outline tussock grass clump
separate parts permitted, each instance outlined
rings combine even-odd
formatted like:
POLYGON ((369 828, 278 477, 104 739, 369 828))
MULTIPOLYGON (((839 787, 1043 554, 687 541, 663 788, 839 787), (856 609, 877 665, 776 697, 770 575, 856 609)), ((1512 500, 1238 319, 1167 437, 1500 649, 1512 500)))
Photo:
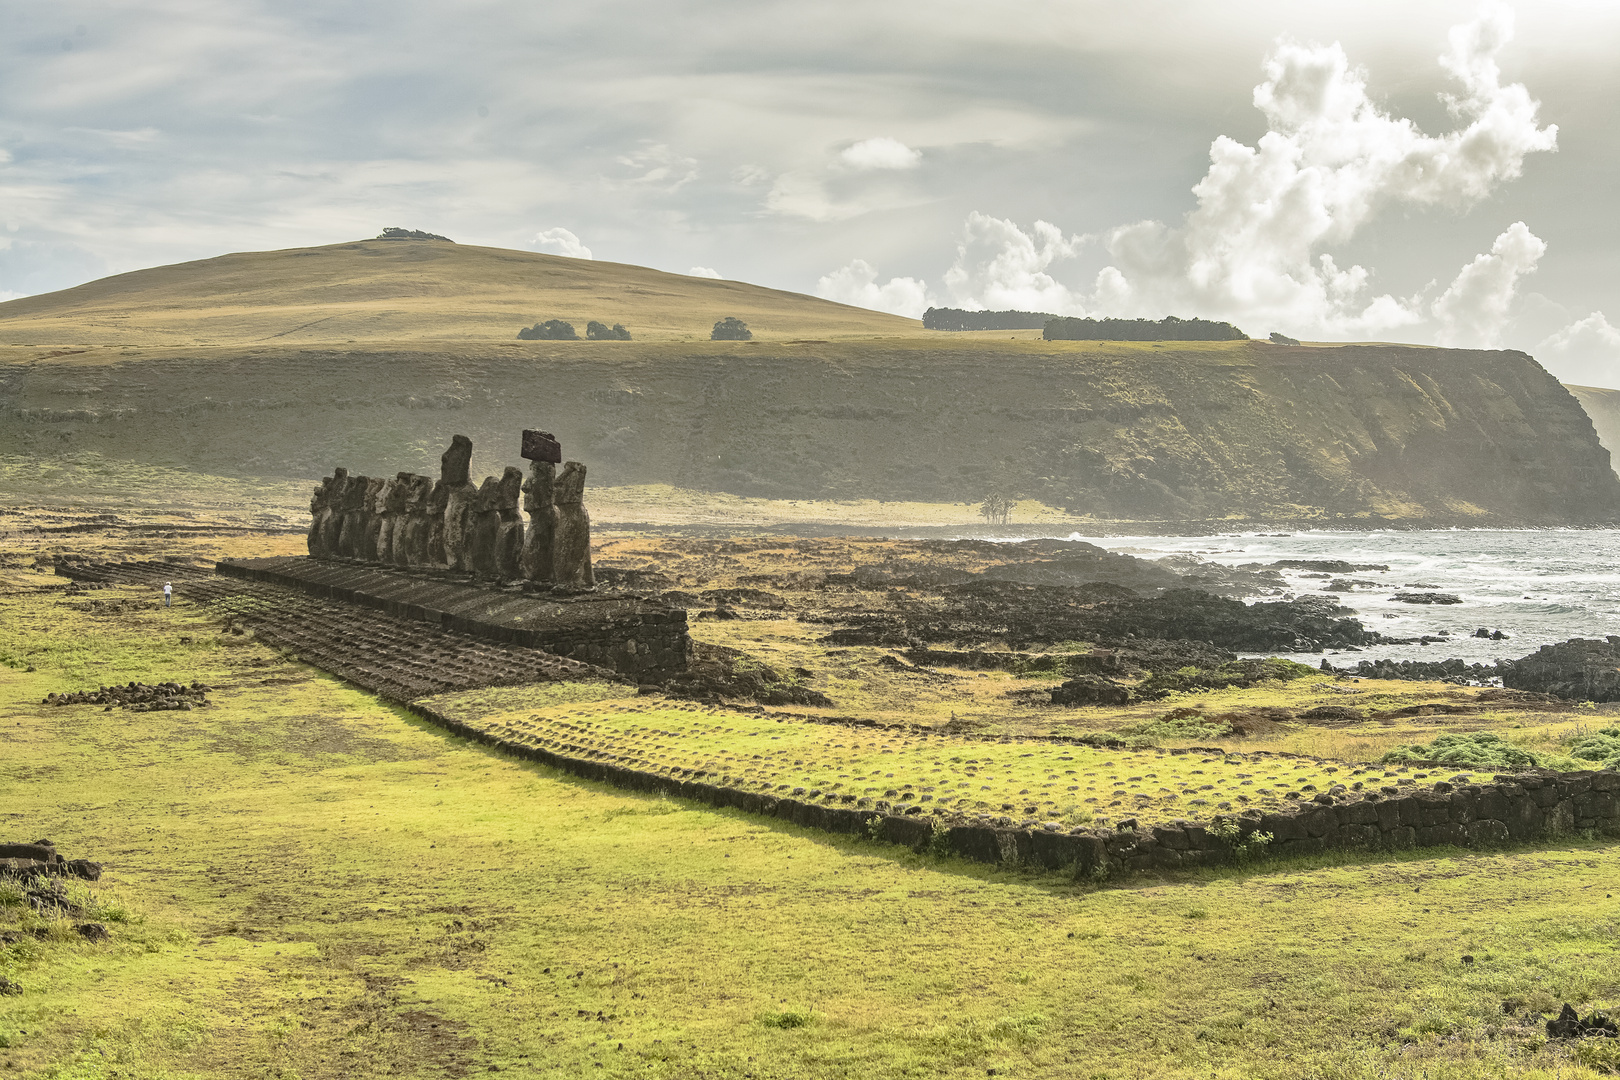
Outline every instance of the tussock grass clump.
POLYGON ((1607 728, 1585 735, 1579 735, 1571 741, 1568 752, 1570 757, 1581 763, 1581 767, 1599 767, 1607 769, 1620 769, 1620 728, 1607 728))
POLYGON ((1218 739, 1232 734, 1231 724, 1224 719, 1206 716, 1194 710, 1177 709, 1155 720, 1119 728, 1121 735, 1177 740, 1218 739))
POLYGON ((1386 752, 1380 760, 1384 763, 1430 761, 1484 768, 1514 769, 1536 767, 1545 764, 1542 756, 1515 745, 1490 732, 1442 734, 1429 744, 1406 744, 1397 746, 1386 752))
POLYGON ((1136 688, 1137 696, 1147 700, 1170 693, 1197 690, 1217 690, 1231 688, 1247 688, 1266 681, 1288 682, 1322 674, 1318 669, 1292 661, 1276 657, 1263 659, 1243 659, 1232 661, 1215 668, 1184 667, 1174 671, 1152 675, 1136 688))

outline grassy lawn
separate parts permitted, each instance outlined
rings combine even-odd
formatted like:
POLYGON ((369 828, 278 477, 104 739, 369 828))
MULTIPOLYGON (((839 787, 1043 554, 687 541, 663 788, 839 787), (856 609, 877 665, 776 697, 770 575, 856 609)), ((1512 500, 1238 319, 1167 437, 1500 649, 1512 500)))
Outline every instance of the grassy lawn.
MULTIPOLYGON (((1424 781, 1430 774, 1402 767, 1386 770, 1317 759, 1162 749, 1114 750, 1036 741, 972 741, 947 734, 786 721, 772 716, 686 704, 629 699, 574 703, 542 713, 523 712, 523 690, 498 695, 475 691, 433 699, 435 706, 501 737, 576 757, 609 759, 623 766, 840 805, 970 816, 981 814, 1076 825, 1133 817, 1146 824, 1182 818, 1206 820, 1218 812, 1248 808, 1279 809, 1338 783, 1355 786, 1424 781), (518 710, 502 711, 499 701, 518 710)), ((544 687, 531 690, 529 705, 546 707, 554 695, 544 687)))
MULTIPOLYGON (((1497 853, 1430 851, 1391 858, 1343 855, 1236 871, 1146 876, 1106 887, 922 856, 864 841, 591 785, 466 744, 258 645, 224 645, 198 608, 89 613, 13 573, 0 613, 9 666, 0 669, 0 779, 8 834, 107 863, 96 892, 113 940, 93 945, 0 899, 0 928, 41 929, 0 950, 0 972, 25 990, 0 999, 0 1069, 17 1076, 459 1076, 493 1069, 531 1076, 895 1077, 919 1076, 1167 1077, 1590 1076, 1577 1059, 1607 1048, 1546 1046, 1533 1013, 1616 1001, 1617 856, 1610 844, 1585 840, 1497 853), (45 693, 127 680, 199 680, 214 688, 206 709, 145 714, 38 704, 45 693)), ((551 713, 596 708, 635 726, 741 722, 728 714, 615 710, 582 688, 555 692, 551 713)))

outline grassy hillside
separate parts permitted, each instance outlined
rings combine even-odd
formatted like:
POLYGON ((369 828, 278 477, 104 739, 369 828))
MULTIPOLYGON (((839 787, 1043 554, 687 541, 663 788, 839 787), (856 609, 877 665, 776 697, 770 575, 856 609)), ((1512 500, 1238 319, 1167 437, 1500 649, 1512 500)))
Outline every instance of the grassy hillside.
POLYGON ((745 283, 692 277, 628 265, 434 241, 371 241, 268 252, 239 253, 114 276, 69 289, 0 304, 0 343, 51 345, 219 345, 408 342, 512 341, 519 328, 554 317, 570 321, 583 338, 587 320, 624 324, 640 340, 707 339, 714 322, 728 315, 742 318, 760 339, 923 334, 920 322, 745 283))
POLYGON ((654 485, 777 500, 867 499, 965 505, 998 491, 1097 519, 1496 522, 1552 523, 1620 520, 1620 483, 1576 399, 1524 354, 1392 347, 1287 348, 1261 343, 1114 343, 993 340, 941 335, 857 342, 653 343, 537 342, 356 348, 12 349, 0 353, 0 453, 23 466, 89 454, 115 478, 151 467, 312 481, 339 464, 368 475, 436 471, 438 456, 454 432, 474 438, 480 476, 517 461, 517 435, 526 426, 556 431, 568 456, 588 463, 593 486, 654 485))

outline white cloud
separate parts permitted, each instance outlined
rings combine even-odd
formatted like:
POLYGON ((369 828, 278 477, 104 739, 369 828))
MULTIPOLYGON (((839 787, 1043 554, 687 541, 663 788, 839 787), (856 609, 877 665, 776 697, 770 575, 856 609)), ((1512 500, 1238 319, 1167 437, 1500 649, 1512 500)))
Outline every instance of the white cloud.
POLYGON ((881 136, 855 143, 841 152, 838 159, 845 165, 856 170, 900 170, 914 168, 920 163, 922 156, 920 152, 891 137, 881 136))
POLYGON ((688 276, 715 279, 720 279, 722 275, 716 270, 711 268, 700 266, 692 266, 688 272, 688 276))
POLYGON ((1519 279, 1533 271, 1548 246, 1530 231, 1523 222, 1516 222, 1496 238, 1489 253, 1482 254, 1462 268, 1453 282, 1434 304, 1433 313, 1438 324, 1440 344, 1464 347, 1489 348, 1500 344, 1501 333, 1507 322, 1519 279))
POLYGON ((974 211, 968 215, 953 267, 945 274, 945 283, 955 303, 967 308, 994 310, 1016 309, 1067 315, 1085 314, 1085 300, 1046 272, 1053 263, 1076 255, 1085 239, 1078 236, 1066 237, 1057 226, 1038 220, 1028 234, 1015 223, 974 211))
POLYGON ((819 297, 837 302, 919 319, 929 305, 925 281, 908 277, 892 278, 884 284, 878 284, 876 269, 863 260, 857 259, 844 267, 820 278, 815 293, 819 297))
POLYGON ((591 259, 592 253, 571 230, 561 227, 556 227, 538 232, 533 242, 542 252, 576 258, 591 259))
POLYGON ((1535 357, 1562 380, 1580 385, 1620 388, 1620 331, 1611 325, 1602 312, 1593 312, 1585 318, 1572 323, 1543 340, 1535 348, 1535 357))
POLYGON ((1372 272, 1358 265, 1342 269, 1321 248, 1348 240, 1383 208, 1391 204, 1468 206, 1485 197, 1497 184, 1518 177, 1526 154, 1556 150, 1556 126, 1538 127, 1538 105, 1522 84, 1502 85, 1495 56, 1512 36, 1511 12, 1491 5, 1474 22, 1453 29, 1441 65, 1462 84, 1462 93, 1446 99, 1454 114, 1469 121, 1465 127, 1437 137, 1423 134, 1411 120, 1386 114, 1368 94, 1365 72, 1352 66, 1341 45, 1305 45, 1283 39, 1264 63, 1266 78, 1254 91, 1254 104, 1266 115, 1269 129, 1252 148, 1222 135, 1211 145, 1209 171, 1193 189, 1199 203, 1179 229, 1152 220, 1114 229, 1104 240, 1113 263, 1099 274, 1096 300, 1113 314, 1150 315, 1191 312, 1315 332, 1376 331, 1419 321, 1418 300, 1370 295, 1372 272))

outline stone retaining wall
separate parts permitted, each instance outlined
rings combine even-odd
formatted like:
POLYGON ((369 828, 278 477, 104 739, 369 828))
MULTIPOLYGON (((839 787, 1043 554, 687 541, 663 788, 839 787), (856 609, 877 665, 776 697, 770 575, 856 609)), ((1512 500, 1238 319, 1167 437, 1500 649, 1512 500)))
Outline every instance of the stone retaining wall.
MULTIPOLYGON (((1085 874, 1219 865, 1234 861, 1235 843, 1212 833, 1206 824, 1188 823, 1135 829, 1058 831, 940 823, 921 813, 902 815, 822 805, 562 755, 497 736, 414 702, 405 707, 444 728, 517 756, 628 790, 662 794, 779 818, 804 827, 836 833, 863 835, 920 850, 928 849, 986 863, 1027 864, 1085 874)), ((1620 835, 1620 772, 1538 772, 1498 776, 1490 783, 1453 785, 1445 782, 1409 794, 1373 792, 1342 802, 1324 794, 1293 812, 1247 812, 1237 817, 1237 844, 1248 844, 1256 833, 1270 833, 1266 855, 1312 854, 1335 848, 1383 850, 1427 846, 1489 847, 1582 831, 1620 835)))
POLYGON ((319 597, 343 601, 401 617, 431 623, 472 636, 525 646, 609 668, 627 675, 649 677, 685 670, 689 653, 686 611, 636 596, 594 594, 554 597, 478 585, 462 580, 304 557, 222 560, 214 568, 219 575, 295 588, 319 597))

